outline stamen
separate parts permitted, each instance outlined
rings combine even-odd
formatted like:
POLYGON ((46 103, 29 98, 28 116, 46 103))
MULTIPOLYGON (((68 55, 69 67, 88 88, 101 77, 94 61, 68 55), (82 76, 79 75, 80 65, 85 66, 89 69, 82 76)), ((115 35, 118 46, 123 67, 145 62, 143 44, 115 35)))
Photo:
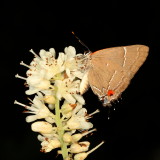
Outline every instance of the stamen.
POLYGON ((97 131, 97 129, 92 129, 92 130, 82 133, 83 137, 84 136, 92 132, 97 131))
POLYGON ((95 114, 100 112, 100 110, 98 108, 97 110, 90 114, 86 116, 87 119, 91 118, 91 116, 95 114))
POLYGON ((27 98, 28 100, 33 103, 33 99, 32 101, 28 96, 27 98))
POLYGON ((101 143, 89 151, 87 152, 87 156, 88 155, 93 152, 97 149, 103 144, 104 144, 104 141, 101 142, 101 143))
POLYGON ((22 61, 21 60, 20 65, 26 66, 24 67, 30 68, 30 66, 26 64, 22 61))
POLYGON ((14 104, 17 104, 21 106, 25 107, 28 106, 24 104, 19 102, 16 100, 15 99, 14 104))
POLYGON ((40 58, 33 50, 32 48, 30 51, 35 57, 40 58))
POLYGON ((27 78, 20 76, 17 74, 16 73, 15 77, 18 78, 25 80, 27 80, 27 78))

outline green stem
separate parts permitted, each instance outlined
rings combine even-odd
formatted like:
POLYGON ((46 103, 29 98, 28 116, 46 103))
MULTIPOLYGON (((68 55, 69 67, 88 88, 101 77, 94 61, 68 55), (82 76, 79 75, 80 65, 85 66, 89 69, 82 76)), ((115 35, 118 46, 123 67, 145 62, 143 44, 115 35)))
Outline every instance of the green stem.
POLYGON ((57 127, 57 131, 59 136, 59 139, 61 144, 61 148, 63 159, 65 160, 68 156, 67 144, 63 141, 64 129, 63 128, 61 116, 60 111, 60 106, 59 101, 56 97, 55 110, 55 118, 57 127))

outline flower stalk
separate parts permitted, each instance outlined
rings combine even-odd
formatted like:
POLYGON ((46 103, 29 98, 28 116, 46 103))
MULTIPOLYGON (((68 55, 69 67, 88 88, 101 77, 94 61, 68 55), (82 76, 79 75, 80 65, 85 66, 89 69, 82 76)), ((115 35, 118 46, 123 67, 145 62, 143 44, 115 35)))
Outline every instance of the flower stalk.
POLYGON ((61 150, 63 159, 65 160, 68 156, 67 144, 63 141, 64 129, 62 123, 61 115, 59 114, 61 114, 60 109, 60 104, 58 99, 56 97, 55 110, 55 121, 57 126, 57 130, 59 138, 61 145, 61 150))

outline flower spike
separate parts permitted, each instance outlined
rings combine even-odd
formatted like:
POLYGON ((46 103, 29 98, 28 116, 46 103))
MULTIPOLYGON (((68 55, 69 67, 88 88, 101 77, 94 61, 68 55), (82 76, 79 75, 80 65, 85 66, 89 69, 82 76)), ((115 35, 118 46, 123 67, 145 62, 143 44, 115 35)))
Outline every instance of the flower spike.
POLYGON ((104 142, 101 143, 90 151, 88 151, 90 145, 90 141, 84 141, 83 137, 97 130, 93 128, 93 124, 88 120, 95 114, 99 112, 98 108, 95 112, 87 115, 87 109, 82 106, 86 103, 81 93, 82 80, 86 72, 85 70, 86 66, 86 56, 82 54, 76 54, 75 48, 71 46, 64 48, 64 53, 60 52, 57 60, 55 57, 55 50, 52 48, 48 50, 50 51, 40 50, 39 55, 35 53, 31 48, 30 52, 34 55, 32 62, 28 65, 21 61, 20 64, 28 68, 26 73, 27 77, 26 78, 16 74, 16 78, 23 79, 29 88, 26 92, 27 95, 34 95, 32 99, 28 97, 29 105, 26 105, 15 100, 14 103, 24 107, 25 109, 24 113, 27 113, 26 122, 31 123, 31 128, 33 132, 39 132, 38 139, 41 143, 41 152, 47 153, 57 148, 61 149, 57 152, 62 154, 63 160, 83 160, 91 153, 103 144, 104 142))

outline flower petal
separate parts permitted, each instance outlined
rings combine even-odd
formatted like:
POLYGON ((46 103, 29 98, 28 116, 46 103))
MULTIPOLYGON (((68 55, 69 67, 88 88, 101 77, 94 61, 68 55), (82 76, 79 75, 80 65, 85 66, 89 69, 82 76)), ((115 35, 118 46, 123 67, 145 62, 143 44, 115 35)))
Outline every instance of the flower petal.
POLYGON ((52 52, 52 54, 54 58, 56 53, 54 48, 50 48, 49 51, 51 54, 52 52))
POLYGON ((62 96, 70 103, 73 104, 75 104, 76 101, 71 94, 68 93, 62 96))
POLYGON ((85 108, 83 108, 79 110, 77 114, 79 116, 84 116, 82 117, 86 116, 87 112, 87 109, 85 108))
POLYGON ((74 47, 72 46, 68 46, 70 47, 66 47, 64 50, 67 56, 67 60, 68 59, 75 57, 76 53, 76 51, 74 47))
POLYGON ((36 93, 40 91, 42 89, 33 87, 30 86, 29 90, 28 90, 24 92, 28 95, 31 95, 36 93))
POLYGON ((73 95, 77 101, 83 105, 85 104, 85 100, 84 99, 81 95, 75 94, 73 95))
POLYGON ((37 115, 30 115, 26 117, 26 122, 30 123, 31 122, 35 121, 37 119, 37 115))
POLYGON ((39 121, 32 123, 31 127, 32 131, 37 132, 39 132, 43 134, 50 134, 53 130, 52 125, 50 123, 43 121, 39 121))

